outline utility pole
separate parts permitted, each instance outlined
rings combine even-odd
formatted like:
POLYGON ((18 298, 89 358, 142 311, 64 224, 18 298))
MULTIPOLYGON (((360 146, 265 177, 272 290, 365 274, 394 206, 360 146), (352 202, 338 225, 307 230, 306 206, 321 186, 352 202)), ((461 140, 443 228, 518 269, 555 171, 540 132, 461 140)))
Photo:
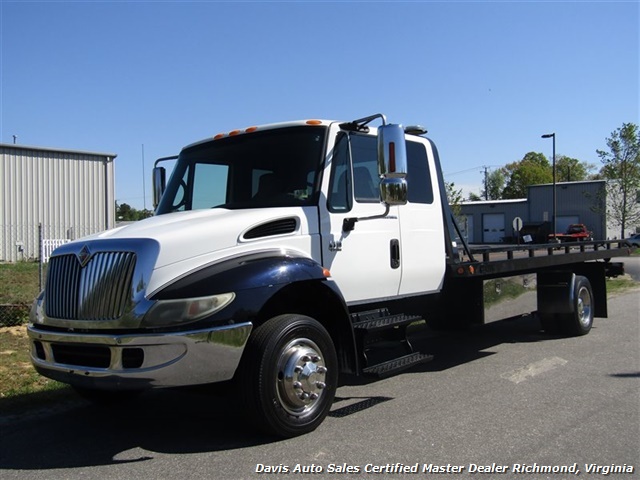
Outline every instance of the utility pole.
POLYGON ((143 196, 143 207, 146 212, 146 197, 145 193, 146 189, 145 184, 145 179, 144 158, 144 144, 142 144, 142 176, 143 196))
POLYGON ((552 202, 552 222, 553 226, 554 240, 557 240, 555 236, 557 232, 556 227, 556 204, 557 200, 556 199, 556 134, 555 133, 545 134, 540 137, 545 138, 552 138, 553 144, 553 160, 552 164, 553 172, 553 179, 552 202))
POLYGON ((485 196, 485 200, 489 200, 488 197, 488 167, 486 166, 484 166, 484 184, 485 196))

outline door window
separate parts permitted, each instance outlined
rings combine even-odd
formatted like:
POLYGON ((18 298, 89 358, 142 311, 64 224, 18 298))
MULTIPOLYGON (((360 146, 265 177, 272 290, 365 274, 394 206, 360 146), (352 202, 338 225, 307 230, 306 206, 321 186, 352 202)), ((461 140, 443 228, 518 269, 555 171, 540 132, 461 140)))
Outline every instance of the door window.
MULTIPOLYGON (((357 203, 377 203, 381 202, 380 193, 380 179, 378 174, 377 155, 377 137, 353 133, 349 134, 340 133, 335 146, 334 151, 332 178, 329 191, 328 205, 331 212, 346 212, 351 210, 353 197, 357 203), (350 169, 350 159, 354 168, 350 169)), ((422 203, 429 204, 433 203, 433 192, 426 150, 422 143, 408 141, 407 145, 408 167, 407 177, 408 187, 408 202, 413 203, 422 203)))
POLYGON ((202 163, 195 166, 195 172, 193 184, 193 190, 192 209, 205 209, 214 207, 226 203, 227 182, 229 167, 228 165, 207 164, 202 163))

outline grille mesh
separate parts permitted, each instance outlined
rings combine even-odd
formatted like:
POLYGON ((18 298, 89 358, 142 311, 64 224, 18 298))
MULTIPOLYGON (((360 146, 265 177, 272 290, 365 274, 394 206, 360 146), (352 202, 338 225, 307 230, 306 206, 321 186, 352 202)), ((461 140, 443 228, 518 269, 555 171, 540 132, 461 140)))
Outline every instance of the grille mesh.
POLYGON ((49 267, 45 293, 45 312, 48 317, 75 320, 109 320, 121 318, 131 298, 131 284, 137 255, 131 252, 98 252, 92 256, 87 265, 83 268, 75 255, 65 255, 51 258, 49 267))

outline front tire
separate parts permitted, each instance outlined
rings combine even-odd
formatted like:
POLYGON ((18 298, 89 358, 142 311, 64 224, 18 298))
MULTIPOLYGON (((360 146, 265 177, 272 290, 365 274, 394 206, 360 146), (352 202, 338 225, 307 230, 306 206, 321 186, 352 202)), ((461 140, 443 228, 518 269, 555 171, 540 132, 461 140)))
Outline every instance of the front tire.
POLYGON ((272 318, 256 329, 249 340, 239 375, 241 390, 248 414, 255 425, 267 433, 283 437, 292 437, 307 433, 317 428, 328 414, 334 399, 338 376, 338 362, 332 339, 324 327, 314 319, 301 315, 287 314, 272 318))

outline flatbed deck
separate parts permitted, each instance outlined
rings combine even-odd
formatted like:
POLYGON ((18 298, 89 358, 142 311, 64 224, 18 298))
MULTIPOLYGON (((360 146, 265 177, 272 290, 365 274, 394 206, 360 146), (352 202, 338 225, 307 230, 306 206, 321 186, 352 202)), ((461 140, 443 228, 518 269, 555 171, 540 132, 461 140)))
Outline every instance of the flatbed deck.
POLYGON ((629 256, 634 249, 631 244, 623 240, 608 241, 572 242, 500 246, 481 246, 471 247, 461 261, 451 264, 455 277, 484 277, 488 278, 529 273, 537 271, 544 268, 600 260, 609 262, 611 258, 629 256))

